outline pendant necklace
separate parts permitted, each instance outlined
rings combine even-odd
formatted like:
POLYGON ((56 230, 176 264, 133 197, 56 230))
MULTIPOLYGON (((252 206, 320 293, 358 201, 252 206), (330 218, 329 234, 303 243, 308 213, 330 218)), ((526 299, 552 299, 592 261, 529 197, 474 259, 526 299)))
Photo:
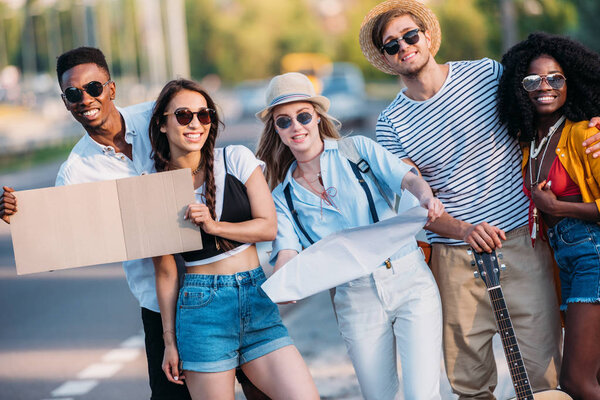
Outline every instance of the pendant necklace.
MULTIPOLYGON (((548 133, 539 143, 538 147, 535 146, 535 138, 531 141, 529 163, 529 170, 530 192, 533 192, 533 187, 539 183, 539 179, 545 156, 551 139, 558 128, 565 120, 564 114, 549 130, 548 133), (542 149, 542 146, 544 149, 537 170, 535 182, 533 180, 533 170, 532 168, 533 160, 535 160, 537 165, 537 157, 542 149)), ((532 213, 533 219, 531 238, 535 240, 537 236, 538 225, 538 211, 534 204, 532 213)))

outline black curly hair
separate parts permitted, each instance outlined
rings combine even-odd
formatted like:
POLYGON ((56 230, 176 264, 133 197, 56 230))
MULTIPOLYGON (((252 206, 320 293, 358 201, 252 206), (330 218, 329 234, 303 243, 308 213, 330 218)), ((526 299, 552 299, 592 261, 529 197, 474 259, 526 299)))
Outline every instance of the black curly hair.
POLYGON ((521 141, 530 141, 536 136, 536 111, 521 83, 532 61, 542 55, 548 55, 554 58, 562 68, 567 79, 567 98, 562 110, 568 119, 575 122, 587 120, 600 115, 600 55, 577 42, 566 37, 540 32, 529 34, 527 39, 513 46, 503 57, 501 62, 504 67, 498 90, 499 102, 499 115, 502 122, 507 124, 509 135, 521 141))
POLYGON ((62 78, 64 73, 68 70, 78 65, 90 63, 95 64, 101 69, 105 71, 109 79, 111 79, 108 65, 104 55, 101 50, 91 47, 78 47, 61 54, 57 59, 56 71, 59 85, 62 85, 62 78))

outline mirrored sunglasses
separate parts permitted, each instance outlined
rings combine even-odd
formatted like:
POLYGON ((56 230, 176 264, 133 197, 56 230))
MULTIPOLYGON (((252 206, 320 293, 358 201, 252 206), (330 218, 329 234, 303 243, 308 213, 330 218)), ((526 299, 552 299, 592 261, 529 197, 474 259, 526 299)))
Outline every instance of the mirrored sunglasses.
POLYGON ((165 116, 169 115, 174 114, 177 121, 180 125, 185 126, 189 125, 192 121, 195 114, 196 115, 200 123, 204 125, 210 124, 215 117, 216 113, 215 110, 208 108, 201 108, 198 112, 193 112, 187 108, 178 108, 172 113, 164 113, 165 116))
POLYGON ((83 91, 87 92, 90 96, 95 97, 99 97, 103 92, 104 86, 105 86, 113 81, 109 80, 103 84, 98 81, 92 81, 83 86, 83 90, 78 88, 73 87, 69 87, 64 90, 63 96, 71 103, 75 103, 80 102, 83 98, 83 91))
POLYGON ((419 35, 420 29, 416 28, 416 29, 411 30, 406 33, 402 36, 398 38, 391 40, 385 44, 379 49, 382 54, 384 51, 389 55, 394 55, 398 53, 400 49, 400 45, 399 42, 403 40, 409 45, 417 44, 420 38, 419 35))
POLYGON ((533 74, 525 77, 522 81, 522 85, 525 90, 530 92, 539 89, 544 79, 551 88, 556 89, 560 89, 565 85, 566 79, 562 74, 558 73, 552 73, 554 74, 541 75, 533 74))
MULTIPOLYGON (((285 129, 289 128, 292 124, 292 118, 288 116, 281 116, 276 119, 275 124, 281 129, 285 129)), ((312 120, 313 117, 311 113, 307 112, 302 112, 296 116, 296 119, 300 124, 305 125, 309 124, 312 120)))

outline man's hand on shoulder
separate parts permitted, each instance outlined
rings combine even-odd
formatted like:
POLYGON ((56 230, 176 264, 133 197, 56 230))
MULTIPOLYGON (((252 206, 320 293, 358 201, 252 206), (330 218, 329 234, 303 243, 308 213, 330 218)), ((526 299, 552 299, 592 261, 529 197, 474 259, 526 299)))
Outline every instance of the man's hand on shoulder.
POLYGON ((471 225, 467 228, 463 238, 463 240, 471 246, 475 251, 480 252, 484 251, 489 253, 493 250, 502 247, 502 240, 506 240, 506 236, 504 231, 497 227, 489 224, 486 221, 475 225, 471 225))
POLYGON ((10 224, 10 216, 17 212, 17 202, 16 198, 12 192, 14 192, 14 189, 6 186, 4 186, 2 195, 0 198, 0 217, 5 223, 10 224))
MULTIPOLYGON (((600 157, 600 131, 594 135, 590 137, 583 142, 583 145, 586 149, 586 154, 592 154, 593 157, 596 158, 600 157)), ((590 120, 589 125, 590 128, 595 127, 600 130, 600 117, 595 117, 590 120)))

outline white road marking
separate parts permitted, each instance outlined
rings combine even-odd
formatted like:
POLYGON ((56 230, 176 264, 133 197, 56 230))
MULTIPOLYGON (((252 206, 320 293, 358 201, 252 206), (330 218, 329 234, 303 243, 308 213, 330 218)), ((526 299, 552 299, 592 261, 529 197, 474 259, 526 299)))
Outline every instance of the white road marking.
POLYGON ((142 332, 142 334, 130 337, 123 342, 121 343, 120 347, 125 348, 144 348, 145 344, 144 338, 144 334, 142 332))
POLYGON ((52 397, 67 396, 77 396, 85 394, 92 390, 92 389, 100 383, 96 380, 79 380, 75 381, 68 381, 64 383, 56 389, 51 392, 52 397))
POLYGON ((123 367, 125 363, 132 361, 140 355, 145 345, 143 333, 131 337, 122 342, 118 348, 111 350, 102 356, 101 362, 90 365, 77 374, 77 380, 73 380, 65 382, 51 392, 52 399, 43 399, 46 400, 75 400, 75 397, 63 397, 66 396, 79 396, 87 394, 99 384, 100 380, 109 378, 116 374, 123 367))
POLYGON ((97 363, 89 366, 79 373, 77 376, 78 379, 104 379, 112 377, 115 374, 124 366, 120 363, 97 363))
POLYGON ((141 350, 137 348, 121 348, 119 349, 115 349, 110 351, 103 356, 102 359, 103 362, 127 362, 132 361, 140 355, 141 350))

